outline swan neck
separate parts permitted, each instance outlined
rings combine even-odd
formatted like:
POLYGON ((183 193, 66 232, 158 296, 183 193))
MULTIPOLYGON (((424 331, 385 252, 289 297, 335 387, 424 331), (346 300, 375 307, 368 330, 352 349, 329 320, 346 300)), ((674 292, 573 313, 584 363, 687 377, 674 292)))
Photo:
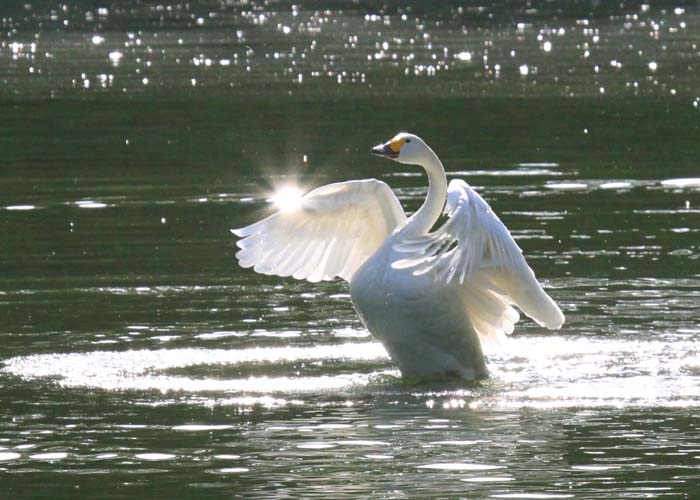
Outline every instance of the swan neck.
POLYGON ((425 170, 427 174, 429 183, 428 193, 425 201, 418 211, 411 218, 411 225, 417 233, 424 234, 428 232, 439 218, 445 203, 447 192, 447 181, 444 168, 441 162, 435 153, 429 149, 426 159, 420 164, 425 170))

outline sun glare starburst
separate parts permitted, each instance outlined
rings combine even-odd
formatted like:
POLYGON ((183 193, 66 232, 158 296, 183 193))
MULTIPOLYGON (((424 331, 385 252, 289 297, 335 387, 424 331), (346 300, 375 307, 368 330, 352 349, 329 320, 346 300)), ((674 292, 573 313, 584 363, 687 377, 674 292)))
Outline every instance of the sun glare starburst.
POLYGON ((275 192, 272 198, 272 201, 279 210, 287 212, 288 211, 292 211, 300 207, 303 193, 298 187, 288 185, 282 187, 275 192))

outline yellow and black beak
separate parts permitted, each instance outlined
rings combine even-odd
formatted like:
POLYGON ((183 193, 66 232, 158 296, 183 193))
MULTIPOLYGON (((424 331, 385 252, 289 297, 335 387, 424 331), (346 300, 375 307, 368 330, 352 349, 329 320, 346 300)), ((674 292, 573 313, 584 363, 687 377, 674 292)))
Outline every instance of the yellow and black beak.
POLYGON ((380 156, 394 159, 398 157, 401 150, 405 142, 405 139, 400 139, 396 140, 393 140, 381 145, 376 146, 369 151, 373 154, 380 156))

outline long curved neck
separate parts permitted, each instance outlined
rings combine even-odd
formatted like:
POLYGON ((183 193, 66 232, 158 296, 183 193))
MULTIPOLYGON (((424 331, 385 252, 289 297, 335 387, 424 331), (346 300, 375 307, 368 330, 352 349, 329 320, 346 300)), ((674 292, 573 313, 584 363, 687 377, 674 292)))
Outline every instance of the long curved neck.
POLYGON ((444 168, 441 162, 437 156, 429 147, 424 161, 420 163, 427 173, 429 184, 427 197, 420 209, 411 216, 408 224, 415 233, 420 234, 425 234, 430 230, 441 214, 445 203, 447 192, 447 181, 444 168))

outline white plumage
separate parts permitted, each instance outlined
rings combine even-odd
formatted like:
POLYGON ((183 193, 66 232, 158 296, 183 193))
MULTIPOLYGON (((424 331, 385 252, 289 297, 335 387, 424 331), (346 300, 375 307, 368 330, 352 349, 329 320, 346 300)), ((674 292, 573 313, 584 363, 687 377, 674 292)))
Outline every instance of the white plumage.
POLYGON ((483 198, 462 180, 453 180, 447 188, 444 168, 434 152, 418 136, 402 133, 371 152, 405 163, 421 165, 427 172, 430 185, 426 202, 408 220, 395 195, 385 183, 373 179, 332 184, 315 189, 301 198, 298 206, 282 210, 255 224, 233 231, 239 237, 237 257, 241 266, 254 268, 257 272, 317 281, 340 277, 349 282, 353 304, 364 324, 384 346, 404 376, 420 378, 449 375, 471 380, 488 375, 480 342, 498 341, 511 332, 519 318, 515 305, 541 325, 550 328, 560 328, 564 321, 564 315, 539 284, 510 233, 483 198), (433 232, 429 231, 444 208, 449 220, 433 232))
POLYGON ((380 247, 387 237, 406 217, 400 204, 391 190, 385 183, 374 179, 367 179, 326 185, 313 190, 301 198, 297 206, 287 210, 282 210, 261 221, 241 229, 232 230, 235 235, 244 238, 237 243, 241 249, 236 255, 241 267, 253 267, 256 272, 270 275, 289 276, 314 282, 340 277, 349 282, 357 269, 364 262, 380 247))

